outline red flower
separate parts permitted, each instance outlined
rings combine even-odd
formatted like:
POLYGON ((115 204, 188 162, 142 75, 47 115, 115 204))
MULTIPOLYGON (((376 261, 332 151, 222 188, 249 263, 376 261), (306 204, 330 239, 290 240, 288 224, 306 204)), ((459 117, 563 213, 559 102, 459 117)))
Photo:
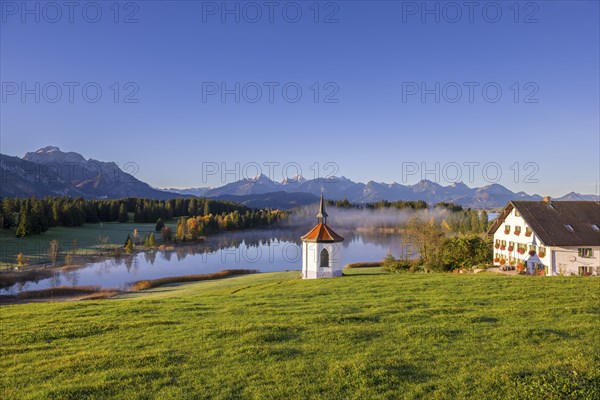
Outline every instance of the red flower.
POLYGON ((524 254, 525 253, 525 249, 521 248, 520 248, 516 251, 520 254, 524 254))
POLYGON ((499 244, 495 244, 494 248, 495 247, 497 249, 501 246, 499 244))
POLYGON ((498 262, 502 265, 504 265, 506 262, 506 260, 504 259, 502 259, 498 262))
POLYGON ((537 253, 533 250, 529 251, 529 253, 530 256, 535 256, 536 254, 537 253))
POLYGON ((526 237, 530 237, 532 234, 532 232, 530 231, 526 232, 525 235, 526 237))
POLYGON ((505 247, 507 246, 504 245, 500 246, 501 251, 502 250, 505 250, 507 248, 505 247))
POLYGON ((508 249, 508 251, 512 252, 514 249, 514 247, 513 246, 509 246, 508 249))
POLYGON ((515 231, 514 234, 518 236, 519 236, 521 232, 519 231, 515 231))

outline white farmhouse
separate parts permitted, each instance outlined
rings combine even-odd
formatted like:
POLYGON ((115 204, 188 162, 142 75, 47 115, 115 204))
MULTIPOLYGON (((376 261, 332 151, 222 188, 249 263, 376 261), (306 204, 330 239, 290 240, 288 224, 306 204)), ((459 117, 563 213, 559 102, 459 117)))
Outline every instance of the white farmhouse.
POLYGON ((591 275, 600 276, 600 201, 553 201, 548 196, 542 201, 510 201, 504 208, 487 233, 494 236, 494 264, 498 266, 511 266, 531 274, 550 275, 591 275))
POLYGON ((303 242, 302 251, 302 279, 328 278, 342 276, 341 254, 343 238, 335 233, 331 228, 327 226, 327 214, 325 210, 323 195, 321 195, 319 210, 317 214, 317 225, 301 238, 303 242))

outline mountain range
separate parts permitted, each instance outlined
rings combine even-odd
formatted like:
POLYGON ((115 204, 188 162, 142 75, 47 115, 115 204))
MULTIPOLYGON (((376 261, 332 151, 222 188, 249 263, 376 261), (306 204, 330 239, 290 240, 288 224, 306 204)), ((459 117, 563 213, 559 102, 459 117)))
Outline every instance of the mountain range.
MULTIPOLYGON (((356 182, 344 177, 321 178, 308 180, 300 176, 277 182, 264 175, 239 180, 220 187, 203 187, 184 189, 157 189, 139 180, 125 170, 135 173, 136 165, 120 166, 113 162, 104 162, 86 158, 76 152, 63 152, 57 147, 49 146, 34 152, 29 152, 22 158, 0 155, 0 172, 1 178, 0 197, 13 196, 19 197, 56 195, 79 196, 86 198, 108 198, 139 197, 162 199, 185 196, 199 196, 234 201, 253 207, 291 208, 316 202, 322 190, 328 198, 334 200, 347 199, 352 202, 363 203, 384 200, 423 200, 430 203, 451 202, 467 207, 492 209, 501 207, 511 200, 541 200, 542 196, 535 194, 531 195, 524 192, 514 192, 499 184, 472 188, 461 182, 445 186, 425 179, 413 185, 391 184, 372 181, 366 183, 356 182)), ((597 200, 596 196, 572 192, 554 200, 597 200)))
MULTIPOLYGON (((176 194, 156 189, 138 179, 113 162, 104 162, 92 159, 87 159, 75 152, 63 152, 57 147, 49 146, 34 152, 27 152, 23 158, 14 157, 0 154, 0 174, 1 178, 0 197, 61 196, 92 198, 106 198, 111 199, 127 197, 141 197, 157 199, 166 199, 180 196, 176 194)), ((126 165, 125 170, 137 169, 136 165, 126 165)))

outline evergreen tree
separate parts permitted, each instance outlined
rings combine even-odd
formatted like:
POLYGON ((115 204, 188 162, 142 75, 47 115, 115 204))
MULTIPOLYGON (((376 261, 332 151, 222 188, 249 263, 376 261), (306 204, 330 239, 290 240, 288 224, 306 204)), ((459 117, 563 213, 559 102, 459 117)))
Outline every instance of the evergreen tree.
POLYGON ((186 217, 181 217, 178 222, 177 227, 176 235, 176 239, 181 241, 185 240, 185 239, 187 235, 187 222, 185 218, 186 217))
POLYGON ((151 232, 148 238, 148 246, 152 248, 156 246, 155 235, 154 237, 154 232, 151 232))
POLYGON ((129 221, 129 216, 127 210, 127 209, 124 203, 122 203, 119 208, 119 212, 118 221, 121 223, 125 223, 129 221))
POLYGON ((16 231, 16 237, 20 238, 29 235, 31 232, 29 224, 29 219, 28 206, 26 201, 25 203, 21 205, 21 209, 19 215, 18 225, 16 231))
POLYGON ((211 214, 211 212, 210 201, 207 199, 205 199, 204 203, 203 214, 201 215, 206 216, 207 216, 211 214))
POLYGON ((488 213, 484 210, 483 210, 480 215, 480 219, 479 224, 480 228, 480 232, 487 232, 488 226, 488 213))
POLYGON ((60 226, 62 221, 61 220, 60 205, 59 201, 54 201, 52 204, 51 210, 50 225, 54 227, 59 226, 60 226))
POLYGON ((479 214, 477 210, 469 210, 470 216, 470 220, 471 232, 475 232, 476 233, 480 232, 480 225, 479 214))
POLYGON ((197 203, 195 198, 191 198, 193 199, 190 199, 188 207, 188 216, 192 217, 197 215, 198 213, 197 207, 197 203))
POLYGON ((129 236, 128 234, 128 236, 124 246, 125 251, 127 254, 131 254, 134 250, 134 246, 133 242, 129 236))
POLYGON ((6 229, 13 227, 15 225, 14 214, 14 209, 13 202, 9 198, 5 198, 2 203, 2 211, 1 209, 2 217, 2 224, 0 227, 6 229))

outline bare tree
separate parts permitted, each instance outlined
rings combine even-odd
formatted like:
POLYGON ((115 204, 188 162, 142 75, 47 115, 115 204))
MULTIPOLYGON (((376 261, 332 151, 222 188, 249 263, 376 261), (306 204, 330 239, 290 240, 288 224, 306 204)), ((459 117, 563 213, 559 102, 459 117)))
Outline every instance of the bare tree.
POLYGON ((59 244, 58 240, 51 240, 49 246, 48 255, 53 264, 55 264, 58 258, 59 250, 59 244))

